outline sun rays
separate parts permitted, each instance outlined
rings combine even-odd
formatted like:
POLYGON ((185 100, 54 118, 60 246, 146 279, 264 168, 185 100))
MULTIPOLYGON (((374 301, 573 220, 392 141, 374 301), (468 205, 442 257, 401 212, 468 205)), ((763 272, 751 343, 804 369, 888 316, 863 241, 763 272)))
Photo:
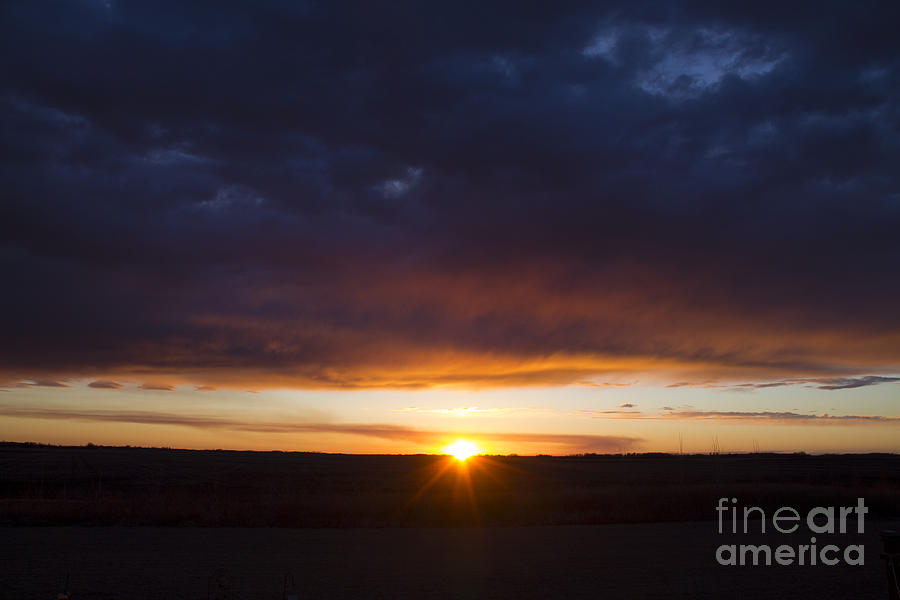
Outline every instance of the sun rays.
POLYGON ((477 455, 479 452, 479 448, 474 442, 464 439, 458 439, 444 448, 444 453, 451 455, 459 461, 464 461, 473 456, 477 455))
POLYGON ((441 449, 444 457, 438 457, 423 468, 421 484, 403 508, 403 512, 414 511, 417 504, 445 507, 442 513, 448 522, 463 522, 476 524, 481 522, 481 504, 496 495, 498 489, 509 489, 509 478, 523 475, 523 470, 480 453, 482 449, 472 440, 459 438, 441 449))

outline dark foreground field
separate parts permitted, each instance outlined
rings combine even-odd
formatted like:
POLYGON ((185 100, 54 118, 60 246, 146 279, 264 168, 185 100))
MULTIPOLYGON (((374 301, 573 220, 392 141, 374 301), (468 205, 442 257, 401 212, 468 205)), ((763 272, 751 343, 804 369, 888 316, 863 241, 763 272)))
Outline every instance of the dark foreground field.
POLYGON ((72 598, 282 599, 287 574, 303 598, 815 598, 887 598, 887 588, 878 530, 900 525, 900 457, 893 455, 814 456, 794 455, 479 457, 462 464, 437 456, 368 456, 114 448, 69 448, 0 444, 0 600, 53 599, 68 579, 72 598), (781 505, 803 512, 814 506, 854 506, 861 496, 869 508, 864 532, 833 536, 820 535, 817 544, 863 544, 865 565, 720 566, 714 555, 719 544, 809 544, 810 533, 804 528, 792 535, 718 535, 715 506, 722 497, 737 497, 741 506, 761 506, 771 515, 781 505))
POLYGON ((883 563, 878 559, 877 524, 873 523, 865 536, 849 536, 839 543, 864 543, 867 549, 865 566, 722 567, 715 562, 714 550, 723 541, 715 532, 715 521, 659 524, 488 528, 291 529, 248 528, 82 527, 6 528, 0 550, 0 598, 22 600, 55 598, 69 573, 72 599, 207 599, 221 582, 227 598, 273 600, 282 598, 285 574, 292 574, 301 599, 409 598, 414 599, 566 599, 570 598, 673 599, 815 599, 854 600, 887 598, 883 563))
POLYGON ((462 466, 446 456, 373 456, 267 452, 200 451, 158 449, 0 445, 0 525, 147 525, 308 527, 483 526, 631 523, 715 519, 714 505, 719 497, 737 497, 742 505, 755 505, 770 509, 788 505, 802 510, 821 505, 855 504, 856 497, 864 496, 874 518, 900 516, 900 455, 807 456, 803 455, 651 455, 559 457, 475 457, 462 466))

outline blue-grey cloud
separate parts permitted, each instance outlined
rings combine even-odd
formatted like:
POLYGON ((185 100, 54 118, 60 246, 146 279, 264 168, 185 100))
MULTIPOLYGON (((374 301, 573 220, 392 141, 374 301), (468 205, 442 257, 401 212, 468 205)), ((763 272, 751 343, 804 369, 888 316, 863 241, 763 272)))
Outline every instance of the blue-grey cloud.
POLYGON ((802 385, 808 387, 813 387, 823 390, 838 390, 851 389, 888 383, 900 382, 900 377, 872 375, 857 377, 808 378, 796 378, 777 381, 744 383, 731 386, 718 386, 728 389, 763 389, 779 387, 802 385))
POLYGON ((891 276, 900 258, 897 157, 900 153, 900 57, 896 40, 899 4, 659 1, 544 4, 296 2, 12 2, 0 6, 0 175, 0 266, 4 274, 0 308, 0 366, 4 380, 75 375, 106 379, 142 377, 211 386, 400 387, 577 383, 615 371, 672 368, 671 382, 732 376, 763 383, 792 378, 858 378, 900 370, 900 279, 891 276), (489 372, 478 369, 487 359, 504 363, 489 372))
POLYGON ((900 424, 900 416, 820 413, 799 413, 795 411, 731 411, 680 409, 666 406, 662 408, 662 412, 654 414, 640 411, 608 410, 578 410, 576 414, 595 419, 657 420, 722 421, 747 421, 763 423, 781 423, 799 425, 818 425, 829 424, 833 425, 886 424, 895 425, 900 424))
POLYGON ((900 382, 900 377, 869 376, 863 377, 855 377, 820 379, 815 381, 819 389, 830 390, 835 390, 850 389, 886 383, 900 382))
POLYGON ((710 411, 686 410, 667 413, 664 418, 671 419, 704 420, 747 421, 780 422, 794 424, 863 424, 867 423, 900 424, 900 417, 896 416, 873 415, 835 414, 822 413, 818 414, 807 414, 790 411, 710 411))

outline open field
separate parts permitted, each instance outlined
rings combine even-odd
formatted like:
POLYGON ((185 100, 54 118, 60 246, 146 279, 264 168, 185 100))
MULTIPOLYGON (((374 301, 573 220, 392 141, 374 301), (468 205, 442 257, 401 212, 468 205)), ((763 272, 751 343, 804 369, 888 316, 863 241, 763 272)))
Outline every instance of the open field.
POLYGON ((73 599, 206 599, 210 583, 224 582, 232 599, 281 599, 285 574, 292 574, 303 599, 413 598, 418 599, 537 599, 541 598, 716 599, 853 599, 886 598, 886 579, 878 555, 877 524, 872 523, 865 536, 849 536, 838 543, 864 543, 867 549, 865 566, 724 567, 715 563, 714 550, 723 538, 715 533, 716 522, 552 527, 338 529, 57 527, 5 528, 0 549, 0 599, 24 600, 53 598, 61 589, 68 571, 73 599))
POLYGON ((782 455, 519 457, 477 457, 462 466, 448 458, 436 456, 370 456, 264 452, 200 451, 129 448, 39 447, 0 445, 0 523, 15 525, 161 525, 339 527, 590 524, 704 520, 716 517, 713 508, 719 497, 738 497, 742 503, 771 509, 787 505, 802 509, 820 505, 854 504, 857 497, 864 496, 874 518, 900 516, 900 455, 852 455, 830 456, 782 455))
POLYGON ((438 456, 368 456, 113 448, 72 448, 6 444, 0 447, 0 600, 45 599, 61 592, 68 574, 73 598, 204 599, 221 583, 226 599, 281 599, 286 575, 293 577, 301 598, 659 598, 800 598, 835 599, 887 597, 878 530, 900 527, 900 457, 892 455, 813 456, 793 455, 478 457, 462 463, 438 456), (758 535, 759 521, 750 521, 750 534, 717 534, 716 503, 722 497, 738 497, 740 506, 761 506, 770 516, 777 507, 852 506, 860 496, 869 508, 864 534, 818 535, 818 546, 864 544, 864 565, 722 566, 715 561, 719 544, 809 544, 810 532, 758 535))

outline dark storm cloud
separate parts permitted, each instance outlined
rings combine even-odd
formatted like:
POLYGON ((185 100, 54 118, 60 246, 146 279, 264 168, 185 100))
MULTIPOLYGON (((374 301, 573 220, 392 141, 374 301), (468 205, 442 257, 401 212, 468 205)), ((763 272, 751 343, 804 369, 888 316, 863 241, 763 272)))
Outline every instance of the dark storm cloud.
POLYGON ((518 3, 390 3, 124 3, 82 2, 4 2, 0 46, 3 199, 0 203, 0 259, 6 292, 0 296, 0 377, 17 381, 39 372, 113 378, 118 374, 151 373, 178 383, 217 386, 402 387, 573 383, 606 373, 662 371, 674 378, 841 378, 900 370, 900 275, 900 192, 896 164, 900 150, 897 3, 569 3, 529 8, 518 3))

